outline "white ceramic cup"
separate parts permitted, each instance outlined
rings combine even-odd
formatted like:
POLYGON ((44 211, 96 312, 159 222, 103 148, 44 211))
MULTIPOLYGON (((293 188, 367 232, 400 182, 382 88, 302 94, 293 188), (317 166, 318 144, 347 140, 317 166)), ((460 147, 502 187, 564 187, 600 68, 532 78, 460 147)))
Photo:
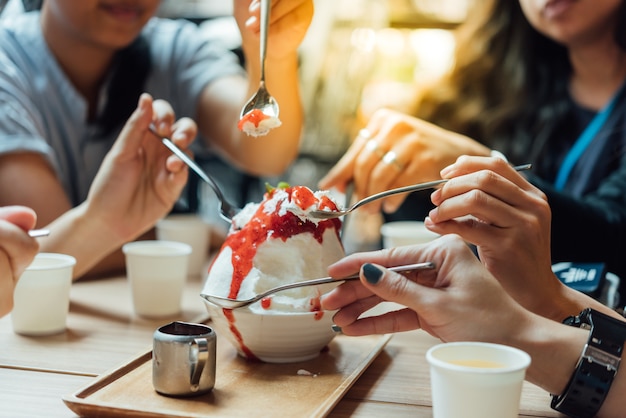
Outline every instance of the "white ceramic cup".
POLYGON ((418 221, 396 221, 386 223, 381 226, 380 231, 382 236, 383 248, 390 248, 408 245, 425 243, 436 239, 439 235, 425 228, 424 222, 418 221))
POLYGON ((21 276, 14 291, 14 306, 11 313, 13 328, 16 333, 31 336, 56 334, 65 331, 67 316, 69 308, 69 297, 72 280, 72 274, 76 259, 70 255, 51 253, 38 253, 21 276))
POLYGON ((457 342, 436 345, 427 351, 426 358, 430 366, 433 413, 433 418, 518 418, 521 392, 526 370, 530 364, 530 356, 523 351, 509 346, 477 342, 457 342))
POLYGON ((188 265, 188 272, 189 276, 201 276, 205 273, 204 268, 206 262, 208 258, 208 253, 210 242, 210 236, 211 232, 210 225, 199 216, 195 214, 173 214, 157 222, 156 227, 156 236, 158 240, 163 240, 180 242, 188 244, 192 247, 192 252, 189 258, 188 265))
POLYGON ((170 241, 152 240, 129 242, 122 247, 126 259, 126 270, 131 290, 134 309, 138 315, 146 317, 166 317, 175 315, 180 312, 181 308, 182 293, 186 282, 189 256, 192 250, 188 244, 170 241))

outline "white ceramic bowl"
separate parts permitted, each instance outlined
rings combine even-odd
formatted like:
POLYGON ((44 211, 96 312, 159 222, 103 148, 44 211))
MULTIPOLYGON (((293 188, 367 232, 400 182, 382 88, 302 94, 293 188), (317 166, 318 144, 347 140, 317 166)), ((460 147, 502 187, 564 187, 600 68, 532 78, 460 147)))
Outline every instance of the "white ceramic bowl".
POLYGON ((331 341, 335 335, 331 328, 333 312, 295 312, 289 313, 281 312, 255 313, 246 308, 225 310, 205 300, 204 301, 212 321, 212 326, 216 330, 218 338, 227 338, 237 350, 239 355, 252 360, 256 359, 271 363, 285 363, 303 361, 317 357, 320 353, 331 341))

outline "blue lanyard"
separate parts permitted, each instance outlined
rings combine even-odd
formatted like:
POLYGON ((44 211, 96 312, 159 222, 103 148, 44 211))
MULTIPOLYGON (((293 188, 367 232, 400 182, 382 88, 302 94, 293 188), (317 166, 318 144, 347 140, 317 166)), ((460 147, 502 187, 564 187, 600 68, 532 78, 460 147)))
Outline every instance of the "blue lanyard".
POLYGON ((616 104, 618 93, 606 107, 596 114, 592 120, 580 135, 566 156, 560 168, 555 183, 556 190, 562 190, 565 186, 572 170, 582 155, 605 124, 616 104))

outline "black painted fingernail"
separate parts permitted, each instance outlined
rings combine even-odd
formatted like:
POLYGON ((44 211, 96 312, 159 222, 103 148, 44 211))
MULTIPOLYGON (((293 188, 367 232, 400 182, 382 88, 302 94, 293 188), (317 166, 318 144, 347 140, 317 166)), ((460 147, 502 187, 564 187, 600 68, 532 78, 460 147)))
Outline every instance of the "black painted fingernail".
POLYGON ((341 333, 342 332, 342 328, 338 326, 333 324, 331 327, 332 330, 337 333, 341 333))
POLYGON ((372 264, 367 263, 362 266, 363 273, 368 283, 373 284, 377 284, 382 276, 383 272, 378 268, 372 264))

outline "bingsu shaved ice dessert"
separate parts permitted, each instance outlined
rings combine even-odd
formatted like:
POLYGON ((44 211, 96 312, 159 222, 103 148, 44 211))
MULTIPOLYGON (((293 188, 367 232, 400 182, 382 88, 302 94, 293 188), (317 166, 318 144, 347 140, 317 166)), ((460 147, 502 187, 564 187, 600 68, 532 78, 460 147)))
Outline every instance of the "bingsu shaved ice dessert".
MULTIPOLYGON (((337 206, 329 196, 328 192, 321 191, 315 192, 304 186, 289 187, 283 184, 279 187, 269 189, 262 203, 250 203, 234 218, 228 235, 218 255, 210 267, 203 293, 238 299, 246 299, 280 285, 328 276, 327 267, 345 255, 340 239, 341 221, 337 219, 327 220, 314 219, 307 216, 310 211, 320 209, 337 210, 337 206)), ((279 292, 249 306, 252 311, 282 311, 291 312, 319 310, 320 291, 327 291, 335 285, 331 284, 325 289, 321 286, 305 287, 279 292)))
MULTIPOLYGON (((202 293, 236 299, 247 299, 279 285, 328 276, 327 267, 345 255, 340 238, 341 221, 337 219, 322 220, 309 217, 308 213, 313 210, 338 210, 328 191, 313 191, 306 187, 281 184, 276 188, 268 188, 261 203, 249 203, 233 219, 228 235, 217 256, 211 265, 202 293)), ((332 338, 332 316, 320 310, 320 296, 338 285, 340 281, 329 284, 297 288, 276 293, 245 307, 233 310, 220 308, 207 302, 207 307, 218 331, 220 323, 227 330, 222 332, 237 348, 240 354, 250 359, 259 358, 265 361, 277 361, 267 358, 273 354, 262 355, 264 346, 285 338, 289 339, 289 343, 281 344, 274 351, 283 349, 286 345, 297 344, 298 337, 287 323, 279 326, 274 332, 283 333, 287 331, 290 335, 261 336, 264 341, 259 348, 254 342, 257 336, 250 335, 264 332, 257 327, 247 331, 245 322, 257 319, 242 319, 246 315, 265 319, 266 323, 295 320, 304 321, 295 328, 306 331, 303 341, 319 332, 321 342, 315 353, 293 357, 290 353, 283 354, 278 361, 296 361, 316 355, 332 338)))
POLYGON ((282 123, 278 117, 265 114, 260 109, 254 109, 246 114, 238 121, 238 129, 250 136, 254 136, 254 137, 267 135, 270 130, 280 126, 282 123))

